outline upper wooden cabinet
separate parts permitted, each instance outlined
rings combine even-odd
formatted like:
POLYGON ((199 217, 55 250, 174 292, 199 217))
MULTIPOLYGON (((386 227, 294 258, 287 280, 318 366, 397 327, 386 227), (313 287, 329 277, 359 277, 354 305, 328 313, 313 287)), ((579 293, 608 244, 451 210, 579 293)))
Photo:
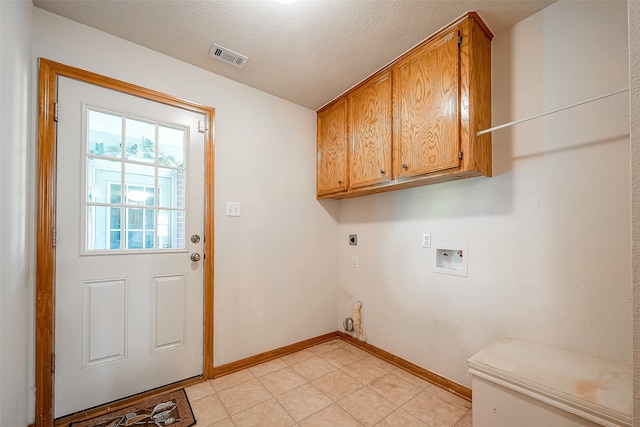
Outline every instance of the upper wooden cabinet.
POLYGON ((351 90, 318 111, 318 144, 317 197, 322 198, 345 198, 482 175, 491 177, 491 134, 476 137, 477 131, 491 127, 491 40, 493 35, 475 12, 469 12, 351 90), (334 147, 328 165, 324 159, 329 146, 334 147))
POLYGON ((459 91, 459 59, 458 32, 455 28, 416 50, 394 67, 395 94, 396 142, 398 157, 396 178, 406 178, 459 167, 460 146, 458 105, 459 91))
POLYGON ((317 114, 317 195, 319 196, 347 191, 348 176, 347 161, 347 107, 346 98, 332 104, 330 108, 325 109, 317 114))
POLYGON ((392 115, 392 91, 391 72, 387 71, 350 93, 347 98, 348 105, 350 148, 350 188, 354 189, 366 186, 388 182, 392 181, 392 129, 391 125, 392 115))

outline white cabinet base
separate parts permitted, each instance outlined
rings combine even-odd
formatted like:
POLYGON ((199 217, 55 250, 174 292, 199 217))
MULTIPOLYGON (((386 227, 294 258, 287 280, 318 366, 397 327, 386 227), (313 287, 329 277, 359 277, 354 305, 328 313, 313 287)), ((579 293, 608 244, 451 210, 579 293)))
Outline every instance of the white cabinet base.
POLYGON ((473 427, 542 427, 598 427, 599 425, 563 410, 547 404, 478 377, 472 376, 473 402, 473 427))

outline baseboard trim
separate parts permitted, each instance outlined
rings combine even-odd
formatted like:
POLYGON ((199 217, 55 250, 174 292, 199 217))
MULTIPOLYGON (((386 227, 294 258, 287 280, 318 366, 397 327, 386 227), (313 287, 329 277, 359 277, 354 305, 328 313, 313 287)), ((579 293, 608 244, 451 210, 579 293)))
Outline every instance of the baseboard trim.
POLYGON ((335 339, 340 339, 361 349, 397 367, 468 401, 472 402, 472 390, 432 372, 379 348, 355 338, 341 331, 337 331, 302 341, 220 366, 213 369, 215 379, 216 378, 249 368, 268 361, 335 339))
POLYGON ((343 332, 339 331, 337 333, 341 339, 389 363, 429 382, 454 394, 470 402, 472 401, 472 390, 466 387, 405 360, 377 347, 371 345, 343 332))
POLYGON ((213 377, 216 378, 236 372, 286 355, 291 354, 328 341, 339 338, 339 332, 335 331, 320 336, 302 341, 262 353, 243 359, 213 368, 213 377))

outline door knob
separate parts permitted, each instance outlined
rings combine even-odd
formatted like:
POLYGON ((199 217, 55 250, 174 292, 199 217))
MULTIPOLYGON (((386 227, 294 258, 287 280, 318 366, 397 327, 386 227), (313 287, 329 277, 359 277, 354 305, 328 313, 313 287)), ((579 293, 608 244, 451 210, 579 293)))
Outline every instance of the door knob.
POLYGON ((192 243, 196 244, 200 242, 200 236, 196 234, 195 234, 191 236, 190 239, 192 243))
POLYGON ((192 253, 190 257, 191 261, 196 262, 200 261, 201 259, 201 255, 198 253, 192 253))

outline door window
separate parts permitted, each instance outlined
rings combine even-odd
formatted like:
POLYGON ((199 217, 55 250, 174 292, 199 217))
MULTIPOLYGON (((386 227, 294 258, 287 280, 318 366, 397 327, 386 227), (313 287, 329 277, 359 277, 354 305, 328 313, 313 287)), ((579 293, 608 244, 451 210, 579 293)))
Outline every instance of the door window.
POLYGON ((86 196, 83 203, 85 235, 84 254, 159 250, 164 251, 184 250, 186 189, 185 176, 185 163, 188 132, 187 128, 171 124, 152 121, 119 112, 85 106, 85 182, 86 196))

